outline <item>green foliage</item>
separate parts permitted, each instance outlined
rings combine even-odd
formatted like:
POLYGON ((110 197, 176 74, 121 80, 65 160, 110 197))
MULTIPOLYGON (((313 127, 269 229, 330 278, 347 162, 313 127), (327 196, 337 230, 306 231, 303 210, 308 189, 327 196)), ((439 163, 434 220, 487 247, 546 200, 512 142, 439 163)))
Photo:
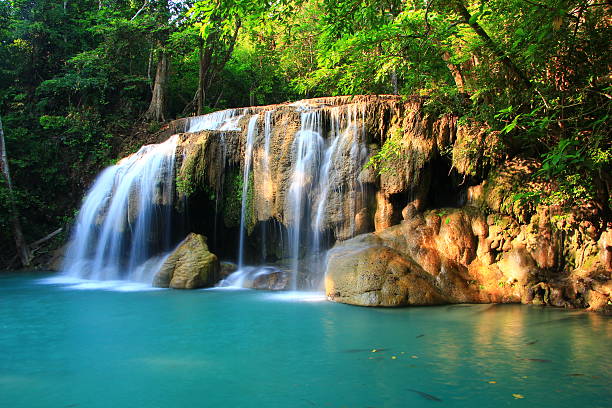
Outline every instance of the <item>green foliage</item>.
POLYGON ((186 174, 181 173, 177 174, 175 182, 177 191, 179 194, 188 197, 195 192, 196 188, 194 184, 190 173, 186 174))
POLYGON ((391 135, 391 137, 387 138, 380 150, 370 157, 364 168, 371 168, 379 174, 383 174, 387 173, 394 174, 396 168, 400 159, 401 159, 403 150, 402 143, 403 132, 399 129, 391 135))
MULTIPOLYGON (((349 0, 283 0, 279 1, 229 0, 127 2, 90 0, 66 2, 42 0, 0 2, 0 115, 4 117, 7 146, 20 212, 28 215, 23 224, 28 241, 37 239, 56 228, 80 201, 83 192, 99 169, 115 160, 122 146, 136 146, 142 141, 131 132, 149 105, 158 55, 169 55, 167 110, 171 117, 183 116, 194 103, 202 57, 208 62, 203 112, 230 107, 276 103, 299 98, 343 94, 386 93, 423 96, 423 113, 432 117, 448 113, 460 116, 462 125, 481 124, 492 131, 482 140, 474 140, 441 153, 465 164, 463 172, 477 178, 499 156, 525 156, 542 161, 532 180, 513 191, 519 205, 534 206, 540 203, 579 207, 593 202, 603 212, 609 211, 612 158, 609 64, 611 59, 609 9, 607 3, 582 0, 455 0, 451 1, 349 0)), ((367 165, 380 173, 391 173, 402 161, 402 136, 400 130, 385 142, 367 165)), ((235 223, 241 179, 226 184, 227 216, 235 223)), ((177 179, 178 189, 192 194, 197 180, 177 179)), ((5 218, 0 217, 0 240, 11 242, 5 218)), ((155 133, 162 124, 156 122, 138 129, 155 133)))

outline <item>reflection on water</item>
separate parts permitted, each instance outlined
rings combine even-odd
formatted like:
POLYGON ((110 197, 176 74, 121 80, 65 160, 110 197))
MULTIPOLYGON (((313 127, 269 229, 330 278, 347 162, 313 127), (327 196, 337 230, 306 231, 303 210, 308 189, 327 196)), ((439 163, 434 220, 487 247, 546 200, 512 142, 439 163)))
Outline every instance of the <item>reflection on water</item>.
POLYGON ((590 407, 611 407, 610 381, 612 326, 610 318, 590 313, 517 305, 460 305, 398 309, 363 308, 324 302, 320 295, 218 290, 120 292, 103 289, 79 290, 68 282, 42 285, 35 279, 6 276, 0 278, 0 400, 1 407, 216 406, 247 407, 398 407, 423 406, 468 407, 522 404, 532 406, 579 406, 588 401, 590 407))

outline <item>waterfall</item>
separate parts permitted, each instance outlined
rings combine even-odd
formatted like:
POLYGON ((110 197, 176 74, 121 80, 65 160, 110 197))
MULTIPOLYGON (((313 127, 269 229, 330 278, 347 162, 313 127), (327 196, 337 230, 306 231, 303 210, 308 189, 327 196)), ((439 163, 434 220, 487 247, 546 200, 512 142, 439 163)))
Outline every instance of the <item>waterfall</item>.
POLYGON ((289 247, 293 277, 291 284, 293 290, 297 289, 299 273, 299 266, 303 220, 309 218, 310 214, 307 213, 310 204, 308 194, 316 182, 322 149, 324 145, 322 134, 322 114, 320 110, 312 110, 301 113, 301 127, 296 136, 293 143, 293 168, 290 185, 287 194, 286 213, 289 218, 289 247))
POLYGON ((238 265, 239 269, 242 269, 244 265, 244 242, 248 226, 246 224, 246 213, 248 210, 248 198, 249 180, 253 151, 253 147, 255 135, 257 128, 257 122, 259 115, 253 115, 249 121, 245 149, 245 153, 243 167, 243 174, 242 197, 241 207, 240 226, 239 251, 238 260, 238 265))
MULTIPOLYGON (((333 160, 339 144, 340 137, 337 133, 333 138, 331 145, 326 150, 321 170, 321 175, 319 183, 319 192, 318 203, 316 208, 316 212, 314 226, 314 250, 318 253, 322 250, 321 241, 321 232, 327 207, 327 203, 330 187, 330 182, 333 160)), ((332 126, 332 135, 336 131, 332 126)))
MULTIPOLYGON (((215 191, 215 210, 214 221, 213 240, 217 241, 218 234, 219 208, 219 204, 222 194, 223 190, 223 186, 225 179, 224 175, 224 171, 218 171, 216 183, 217 183, 217 187, 215 191)), ((218 162, 215 164, 221 169, 225 170, 225 165, 227 158, 227 152, 226 135, 224 131, 220 135, 220 142, 217 147, 218 149, 218 162)))
MULTIPOLYGON (((197 173, 190 173, 191 180, 197 180, 199 190, 191 202, 185 232, 196 232, 207 236, 218 255, 227 256, 238 263, 238 270, 220 285, 276 285, 276 289, 287 283, 289 289, 318 289, 322 281, 324 252, 334 241, 347 239, 363 230, 356 227, 357 212, 363 211, 367 218, 367 206, 359 176, 367 156, 364 103, 327 104, 315 101, 258 108, 230 109, 187 119, 184 126, 187 133, 206 132, 200 135, 181 136, 181 171, 197 168, 197 173), (241 198, 236 204, 223 196, 225 191, 234 191, 236 181, 225 176, 238 164, 242 170, 241 198), (233 214, 231 224, 227 224, 226 214, 233 214), (262 134, 258 137, 258 125, 261 117, 262 134), (262 262, 247 265, 251 259, 258 259, 262 262), (249 235, 254 225, 257 236, 249 235), (238 223, 237 203, 240 207, 240 218, 238 223), (248 252, 257 247, 257 253, 248 252)), ((173 136, 164 143, 146 146, 102 172, 86 196, 79 214, 64 266, 67 273, 76 277, 100 280, 126 280, 150 282, 165 254, 182 238, 173 228, 175 159, 178 136, 173 136)))
POLYGON ((219 111, 205 115, 193 117, 187 119, 185 131, 191 133, 207 130, 223 130, 227 131, 234 130, 240 130, 238 123, 241 118, 245 115, 247 109, 229 109, 225 110, 219 111))
POLYGON ((155 258, 170 250, 174 243, 172 239, 172 208, 174 193, 174 167, 177 136, 173 136, 164 143, 142 147, 139 151, 103 171, 86 196, 80 211, 63 268, 67 274, 76 277, 99 280, 128 280, 150 282, 154 276, 143 269, 143 265, 155 263, 155 258))
MULTIPOLYGON (((271 110, 265 112, 264 119, 264 139, 263 164, 263 175, 264 179, 263 182, 264 204, 265 205, 264 212, 265 214, 269 214, 271 209, 272 181, 270 162, 270 145, 272 129, 272 115, 275 111, 271 110)), ((267 255, 267 225, 262 226, 262 252, 261 256, 262 262, 265 262, 267 255)))
MULTIPOLYGON (((330 172, 332 173, 330 184, 338 185, 345 184, 349 191, 353 193, 353 197, 349 197, 348 203, 349 207, 347 216, 344 217, 344 223, 348 222, 348 236, 355 236, 355 218, 358 206, 364 206, 360 201, 363 191, 363 187, 357 176, 360 171, 364 166, 367 155, 367 148, 365 144, 365 129, 363 125, 363 121, 365 117, 365 111, 359 111, 356 105, 344 111, 344 118, 340 118, 340 112, 336 107, 332 113, 332 122, 345 120, 346 124, 340 135, 340 144, 333 159, 335 171, 330 172)), ((346 224, 341 226, 346 228, 346 224)))

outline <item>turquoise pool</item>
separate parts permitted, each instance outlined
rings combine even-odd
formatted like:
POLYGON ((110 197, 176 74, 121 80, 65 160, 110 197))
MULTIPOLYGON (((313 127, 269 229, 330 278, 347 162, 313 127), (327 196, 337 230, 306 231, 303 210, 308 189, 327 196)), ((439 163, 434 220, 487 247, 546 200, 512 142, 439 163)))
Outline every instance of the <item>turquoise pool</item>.
POLYGON ((0 407, 422 407, 612 407, 612 319, 592 313, 515 305, 463 305, 393 309, 360 308, 323 301, 321 294, 215 290, 184 291, 148 290, 138 286, 115 284, 70 284, 47 279, 49 275, 0 275, 0 407))

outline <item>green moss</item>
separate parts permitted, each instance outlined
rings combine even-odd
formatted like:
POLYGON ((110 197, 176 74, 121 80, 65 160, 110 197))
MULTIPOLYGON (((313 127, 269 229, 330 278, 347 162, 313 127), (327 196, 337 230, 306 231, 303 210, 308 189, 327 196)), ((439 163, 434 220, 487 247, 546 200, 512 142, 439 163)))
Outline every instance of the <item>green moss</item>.
POLYGON ((189 197, 192 194, 200 189, 206 187, 205 179, 207 164, 205 158, 205 146, 203 143, 199 143, 199 145, 195 147, 194 151, 188 153, 185 158, 183 163, 179 171, 176 176, 176 187, 179 194, 189 197))
MULTIPOLYGON (((243 179, 243 175, 238 167, 228 171, 225 180, 223 198, 222 202, 223 204, 222 210, 224 222, 227 227, 239 227, 242 207, 243 179)), ((250 234, 255 226, 255 221, 253 203, 253 174, 251 173, 248 180, 249 185, 247 189, 245 223, 250 234)))

